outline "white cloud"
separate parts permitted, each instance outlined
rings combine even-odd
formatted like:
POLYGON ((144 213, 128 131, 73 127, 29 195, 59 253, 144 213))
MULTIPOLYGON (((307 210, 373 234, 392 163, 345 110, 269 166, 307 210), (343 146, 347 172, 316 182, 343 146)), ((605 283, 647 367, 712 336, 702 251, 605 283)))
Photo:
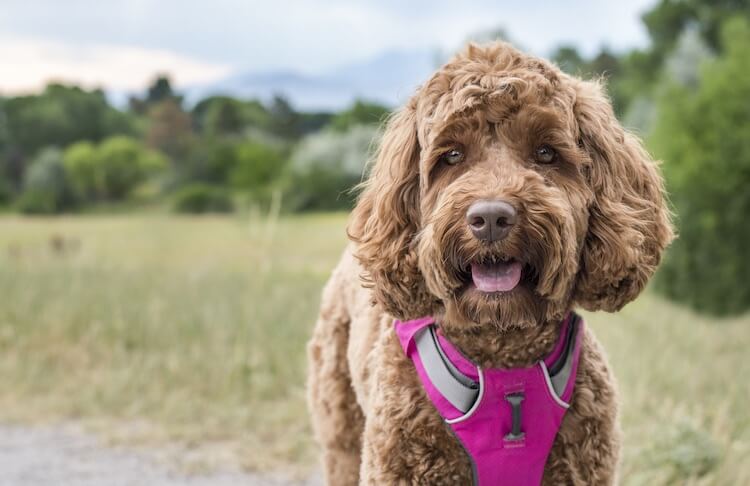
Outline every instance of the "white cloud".
POLYGON ((51 80, 73 82, 88 87, 105 87, 111 90, 142 90, 158 73, 168 73, 177 84, 182 85, 209 82, 225 77, 232 70, 229 65, 203 61, 162 49, 100 44, 78 44, 55 41, 4 36, 0 38, 0 93, 17 93, 38 90, 51 80))

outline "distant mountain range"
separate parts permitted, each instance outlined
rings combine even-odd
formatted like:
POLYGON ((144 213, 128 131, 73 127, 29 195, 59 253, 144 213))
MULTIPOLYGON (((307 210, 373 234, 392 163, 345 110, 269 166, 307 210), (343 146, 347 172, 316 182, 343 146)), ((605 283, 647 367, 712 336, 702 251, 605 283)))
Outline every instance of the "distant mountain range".
POLYGON ((435 50, 424 49, 411 51, 388 51, 370 59, 344 65, 320 75, 303 74, 295 71, 253 72, 236 74, 222 80, 208 84, 180 88, 189 104, 209 95, 228 95, 241 98, 256 98, 266 101, 277 94, 285 96, 297 110, 338 110, 349 105, 358 98, 382 103, 389 106, 395 106, 407 99, 417 87, 428 78, 440 61, 440 53, 435 50))

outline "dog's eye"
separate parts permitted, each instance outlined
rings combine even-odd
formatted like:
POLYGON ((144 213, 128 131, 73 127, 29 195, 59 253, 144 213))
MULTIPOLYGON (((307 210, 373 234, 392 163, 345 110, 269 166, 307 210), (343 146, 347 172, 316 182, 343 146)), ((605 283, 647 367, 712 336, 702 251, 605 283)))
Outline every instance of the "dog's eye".
POLYGON ((539 163, 547 164, 551 163, 555 160, 557 156, 557 152, 550 146, 545 144, 537 148, 535 152, 535 160, 539 163))
POLYGON ((440 160, 444 163, 450 165, 455 165, 463 161, 465 156, 463 152, 459 149, 455 148, 448 151, 441 155, 440 160))

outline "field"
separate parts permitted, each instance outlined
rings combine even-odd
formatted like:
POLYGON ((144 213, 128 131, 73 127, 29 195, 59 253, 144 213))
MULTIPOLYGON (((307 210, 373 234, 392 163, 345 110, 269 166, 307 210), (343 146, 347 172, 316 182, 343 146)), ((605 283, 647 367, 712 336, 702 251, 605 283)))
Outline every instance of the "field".
MULTIPOLYGON (((338 214, 271 219, 258 216, 183 218, 155 214, 42 219, 0 217, 0 421, 25 423, 78 422, 114 441, 147 446, 180 444, 193 451, 189 466, 198 468, 233 462, 250 469, 304 472, 314 467, 315 453, 309 434, 304 398, 305 343, 314 321, 320 290, 345 243, 345 216, 338 214)), ((622 473, 623 484, 750 484, 750 358, 750 317, 719 321, 693 314, 648 294, 618 314, 585 316, 607 349, 620 384, 625 445, 622 473)))

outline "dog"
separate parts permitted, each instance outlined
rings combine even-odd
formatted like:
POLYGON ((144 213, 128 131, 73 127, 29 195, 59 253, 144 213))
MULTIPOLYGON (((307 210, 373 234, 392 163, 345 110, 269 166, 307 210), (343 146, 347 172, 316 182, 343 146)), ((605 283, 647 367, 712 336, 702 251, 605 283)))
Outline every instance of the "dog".
MULTIPOLYGON (((308 347, 308 403, 328 485, 477 484, 477 464, 458 432, 441 412, 414 357, 414 346, 399 340, 398 325, 428 316, 443 343, 448 343, 479 370, 530 370, 556 348, 575 307, 616 312, 644 289, 674 234, 660 170, 638 140, 619 125, 600 81, 585 81, 564 73, 551 63, 523 53, 504 42, 486 45, 470 44, 438 70, 387 123, 374 163, 353 211, 347 231, 351 242, 324 289, 319 317, 308 347)), ((573 390, 544 455, 536 484, 606 485, 616 483, 620 441, 617 389, 604 352, 592 332, 580 325, 573 390)), ((529 484, 529 478, 500 483, 529 484)), ((516 403, 502 410, 515 413, 516 403)))

